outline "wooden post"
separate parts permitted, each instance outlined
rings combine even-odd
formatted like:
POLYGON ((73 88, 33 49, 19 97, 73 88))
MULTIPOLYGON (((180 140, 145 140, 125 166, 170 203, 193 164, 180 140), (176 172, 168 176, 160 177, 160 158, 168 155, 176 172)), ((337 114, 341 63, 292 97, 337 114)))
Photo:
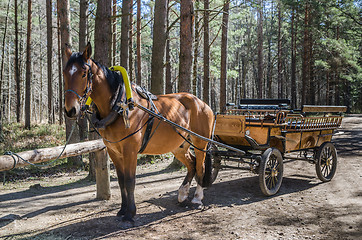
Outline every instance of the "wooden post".
POLYGON ((103 150, 95 152, 96 157, 95 155, 96 160, 95 162, 96 180, 96 184, 97 194, 96 198, 102 200, 109 200, 111 196, 110 187, 110 164, 106 150, 103 150))

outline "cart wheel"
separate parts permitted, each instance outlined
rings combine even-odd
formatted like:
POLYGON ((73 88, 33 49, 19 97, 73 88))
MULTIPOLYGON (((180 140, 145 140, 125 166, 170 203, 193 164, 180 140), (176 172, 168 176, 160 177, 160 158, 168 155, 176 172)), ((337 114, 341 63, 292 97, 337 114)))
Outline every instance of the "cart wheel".
POLYGON ((281 185, 283 176, 283 158, 281 153, 278 149, 274 148, 268 148, 263 154, 260 162, 259 171, 259 184, 260 188, 264 195, 269 196, 273 195, 277 193, 281 185))
POLYGON ((324 182, 327 182, 331 180, 335 174, 337 166, 337 153, 335 148, 333 144, 329 142, 325 142, 320 146, 318 150, 315 158, 316 164, 315 163, 316 168, 316 172, 319 179, 324 182))
POLYGON ((207 147, 212 151, 210 152, 209 150, 206 154, 205 161, 205 173, 203 183, 204 187, 209 187, 215 181, 219 171, 221 168, 221 157, 213 155, 212 152, 213 150, 217 150, 217 148, 214 144, 210 144, 212 145, 207 147))

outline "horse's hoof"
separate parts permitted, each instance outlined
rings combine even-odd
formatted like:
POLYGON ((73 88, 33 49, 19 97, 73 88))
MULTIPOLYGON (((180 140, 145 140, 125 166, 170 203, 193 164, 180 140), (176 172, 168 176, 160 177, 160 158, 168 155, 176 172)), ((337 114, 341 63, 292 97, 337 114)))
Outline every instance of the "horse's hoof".
POLYGON ((192 206, 195 210, 196 209, 202 210, 204 207, 204 206, 201 200, 200 200, 196 198, 194 198, 193 200, 192 198, 191 204, 192 202, 192 206))
POLYGON ((121 208, 118 212, 117 215, 117 217, 121 217, 125 215, 126 211, 126 210, 121 208))
POLYGON ((133 218, 134 217, 132 217, 125 215, 124 217, 123 215, 122 221, 124 222, 128 222, 132 224, 136 223, 135 222, 133 218))
POLYGON ((189 208, 191 206, 191 202, 187 199, 186 200, 182 202, 178 202, 178 205, 181 207, 185 208, 189 208))
POLYGON ((178 202, 181 203, 185 201, 187 199, 188 199, 190 184, 188 183, 186 184, 181 186, 178 191, 178 202))
POLYGON ((192 209, 203 210, 205 209, 205 205, 204 207, 203 203, 192 203, 192 209))
POLYGON ((188 198, 188 196, 187 195, 181 196, 179 194, 178 198, 178 202, 180 203, 184 203, 188 198))

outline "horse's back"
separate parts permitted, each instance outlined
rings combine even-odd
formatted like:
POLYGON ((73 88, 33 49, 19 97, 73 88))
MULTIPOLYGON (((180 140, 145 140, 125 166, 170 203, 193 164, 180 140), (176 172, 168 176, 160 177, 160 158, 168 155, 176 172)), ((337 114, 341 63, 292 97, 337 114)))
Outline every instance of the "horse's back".
POLYGON ((162 95, 158 95, 158 100, 162 105, 167 104, 171 104, 175 107, 179 109, 185 109, 188 113, 186 117, 188 118, 189 126, 190 130, 197 132, 201 134, 210 136, 213 123, 214 119, 214 114, 210 107, 204 102, 198 98, 194 95, 190 93, 180 92, 182 93, 175 93, 162 95))
POLYGON ((210 113, 213 117, 213 113, 211 109, 207 104, 191 93, 182 92, 180 93, 174 93, 170 94, 158 95, 158 99, 157 101, 164 103, 170 102, 171 103, 175 103, 175 101, 179 102, 181 104, 188 110, 194 111, 195 113, 202 114, 202 113, 210 115, 210 113))

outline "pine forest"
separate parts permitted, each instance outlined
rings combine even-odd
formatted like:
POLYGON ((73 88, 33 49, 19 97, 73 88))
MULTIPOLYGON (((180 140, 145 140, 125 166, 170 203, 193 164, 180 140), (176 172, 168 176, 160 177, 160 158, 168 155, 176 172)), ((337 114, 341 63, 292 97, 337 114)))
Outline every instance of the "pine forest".
POLYGON ((30 128, 32 123, 64 123, 63 99, 64 93, 62 76, 64 43, 69 44, 73 51, 83 51, 89 41, 94 49, 92 58, 108 66, 120 65, 126 68, 132 81, 146 88, 155 94, 161 94, 186 91, 192 93, 210 105, 214 112, 220 111, 226 103, 236 103, 243 98, 289 98, 292 102, 292 107, 296 109, 305 104, 328 105, 345 105, 351 113, 362 113, 362 37, 361 0, 178 0, 133 0, 0 0, 0 103, 0 119, 1 123, 21 122, 30 128))

